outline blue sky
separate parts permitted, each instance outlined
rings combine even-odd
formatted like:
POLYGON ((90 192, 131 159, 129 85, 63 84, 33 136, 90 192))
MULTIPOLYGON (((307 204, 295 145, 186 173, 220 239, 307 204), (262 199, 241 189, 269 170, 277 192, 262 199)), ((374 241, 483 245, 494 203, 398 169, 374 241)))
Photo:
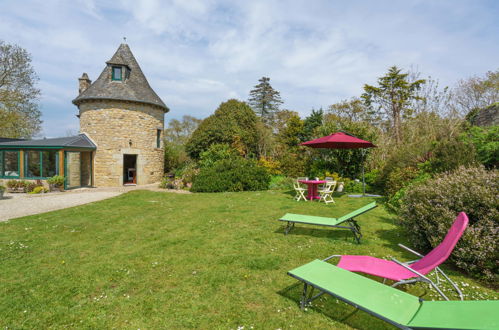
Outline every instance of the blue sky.
POLYGON ((0 0, 0 39, 26 48, 33 55, 33 64, 40 78, 39 87, 42 92, 41 104, 44 122, 41 136, 56 137, 78 132, 77 108, 70 101, 77 96, 77 78, 86 71, 92 80, 96 79, 125 36, 150 84, 172 111, 165 116, 166 121, 188 114, 202 119, 211 114, 220 103, 230 98, 246 100, 251 89, 261 76, 270 76, 273 87, 281 92, 285 108, 297 111, 304 117, 314 108, 325 107, 348 97, 360 95, 364 83, 372 84, 394 64, 406 69, 411 67, 440 80, 441 85, 453 85, 460 79, 499 69, 499 1, 334 1, 330 0, 298 1, 213 1, 207 0, 141 1, 125 0, 103 1, 14 1, 0 0))

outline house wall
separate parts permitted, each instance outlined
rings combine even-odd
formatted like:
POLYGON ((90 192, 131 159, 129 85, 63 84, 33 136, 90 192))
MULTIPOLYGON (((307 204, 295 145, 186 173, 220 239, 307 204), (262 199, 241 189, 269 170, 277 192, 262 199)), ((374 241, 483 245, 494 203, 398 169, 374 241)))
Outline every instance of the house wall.
POLYGON ((89 100, 80 104, 80 132, 87 133, 97 146, 94 162, 94 185, 99 187, 119 186, 123 184, 123 154, 137 154, 137 184, 146 184, 159 182, 163 176, 164 168, 163 130, 164 124, 164 111, 160 108, 155 106, 132 102, 114 101, 95 101, 89 100), (156 147, 157 128, 161 129, 161 148, 156 147))

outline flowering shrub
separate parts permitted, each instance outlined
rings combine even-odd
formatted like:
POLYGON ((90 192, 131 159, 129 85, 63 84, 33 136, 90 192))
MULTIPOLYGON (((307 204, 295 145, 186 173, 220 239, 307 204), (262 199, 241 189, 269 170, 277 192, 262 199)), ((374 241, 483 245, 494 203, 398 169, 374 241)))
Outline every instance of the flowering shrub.
POLYGON ((499 170, 486 171, 484 167, 460 167, 453 172, 442 173, 433 178, 412 186, 402 199, 399 215, 403 224, 410 233, 413 245, 417 248, 424 250, 428 250, 438 245, 446 234, 458 213, 462 211, 466 212, 470 220, 469 226, 464 233, 453 252, 450 258, 458 267, 477 277, 491 281, 498 272, 498 262, 497 257, 499 253, 497 242, 499 231, 499 200, 497 194, 499 190, 499 170))

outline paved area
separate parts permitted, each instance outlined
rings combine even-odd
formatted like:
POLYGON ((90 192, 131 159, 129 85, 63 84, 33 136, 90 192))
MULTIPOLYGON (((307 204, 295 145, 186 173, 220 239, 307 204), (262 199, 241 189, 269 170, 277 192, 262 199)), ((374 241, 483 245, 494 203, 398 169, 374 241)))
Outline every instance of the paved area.
POLYGON ((161 192, 190 193, 187 191, 182 191, 163 189, 158 188, 157 184, 152 185, 134 186, 128 186, 108 188, 84 188, 61 192, 54 192, 46 194, 40 194, 34 195, 30 194, 6 193, 0 201, 0 222, 19 217, 47 212, 71 207, 85 204, 117 196, 123 193, 133 190, 149 190, 161 192))

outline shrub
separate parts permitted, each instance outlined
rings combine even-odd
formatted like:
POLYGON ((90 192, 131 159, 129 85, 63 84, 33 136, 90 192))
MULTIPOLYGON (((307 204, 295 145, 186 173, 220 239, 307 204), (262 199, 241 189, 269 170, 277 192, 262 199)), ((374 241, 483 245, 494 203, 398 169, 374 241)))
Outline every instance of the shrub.
POLYGON ((412 167, 406 167, 404 168, 396 168, 388 174, 385 185, 385 193, 390 197, 394 196, 399 190, 405 187, 411 183, 417 176, 418 178, 419 172, 416 168, 412 167))
POLYGON ((201 168, 200 172, 194 179, 192 186, 191 191, 196 192, 213 192, 236 191, 248 191, 265 190, 269 188, 270 176, 265 169, 257 165, 255 161, 240 158, 236 159, 226 159, 218 161, 211 167, 207 167, 201 168))
POLYGON ((64 177, 59 175, 56 175, 47 179, 47 183, 53 185, 57 187, 61 187, 64 185, 65 179, 64 177))
POLYGON ((24 185, 25 181, 14 180, 11 180, 7 181, 7 187, 11 189, 24 188, 24 185))
POLYGON ((0 192, 3 191, 7 190, 6 189, 6 187, 2 185, 0 185, 0 192))
POLYGON ((496 126, 484 127, 473 126, 465 133, 463 133, 461 137, 464 142, 473 145, 476 151, 477 159, 488 168, 499 167, 499 142, 497 137, 499 136, 499 125, 494 125, 496 126))
POLYGON ((39 186, 37 183, 33 182, 26 182, 25 180, 24 185, 24 192, 27 193, 31 193, 35 188, 39 186))
POLYGON ((296 180, 292 178, 279 175, 274 175, 276 176, 272 176, 271 181, 270 179, 269 189, 274 190, 294 190, 293 185, 295 181, 296 180))
POLYGON ((236 150, 231 147, 227 144, 213 144, 205 151, 200 154, 200 159, 198 163, 199 167, 211 167, 218 161, 225 159, 232 159, 240 157, 236 150))
POLYGON ((477 277, 488 280, 493 280, 498 271, 497 258, 499 252, 497 246, 497 238, 499 227, 499 204, 497 194, 499 187, 499 170, 488 171, 483 167, 461 167, 450 173, 443 173, 422 183, 414 185, 403 197, 399 214, 403 225, 411 234, 412 244, 418 249, 428 250, 438 245, 446 234, 457 214, 462 211, 466 212, 470 220, 469 226, 458 243, 450 258, 458 267, 477 277))
MULTIPOLYGON (((344 190, 345 192, 356 193, 362 193, 363 191, 363 187, 362 182, 357 181, 353 180, 347 180, 345 181, 344 190)), ((366 183, 365 186, 365 190, 366 192, 370 192, 371 191, 371 187, 366 183)))
POLYGON ((269 173, 273 175, 278 175, 282 174, 281 170, 279 169, 280 165, 279 161, 275 160, 270 157, 261 156, 258 162, 258 165, 263 167, 266 168, 269 173))
POLYGON ((424 170, 431 173, 440 173, 446 171, 451 171, 461 166, 469 166, 476 163, 477 159, 474 145, 465 143, 458 139, 451 138, 438 142, 431 151, 431 156, 429 160, 425 165, 424 170))
POLYGON ((48 192, 48 189, 44 188, 43 186, 37 185, 32 189, 33 190, 28 193, 33 194, 37 194, 44 193, 48 192))

